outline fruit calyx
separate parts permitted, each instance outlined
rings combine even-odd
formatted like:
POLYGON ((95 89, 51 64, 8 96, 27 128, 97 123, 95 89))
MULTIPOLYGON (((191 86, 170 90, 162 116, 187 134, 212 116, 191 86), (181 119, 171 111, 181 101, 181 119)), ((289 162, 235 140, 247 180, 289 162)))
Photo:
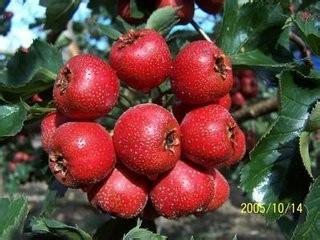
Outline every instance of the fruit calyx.
POLYGON ((120 44, 119 47, 121 49, 133 44, 133 43, 141 37, 143 36, 143 33, 134 31, 133 29, 130 29, 128 32, 120 36, 119 39, 120 44))
POLYGON ((175 153, 175 146, 179 146, 180 142, 178 136, 177 131, 178 130, 174 129, 170 131, 169 131, 166 136, 164 142, 164 146, 165 150, 168 150, 172 152, 173 153, 175 153))
POLYGON ((53 167, 53 172, 60 175, 62 179, 65 179, 67 174, 67 162, 66 160, 61 153, 54 152, 56 153, 52 153, 49 155, 49 159, 50 163, 53 167))
POLYGON ((61 94, 64 94, 66 90, 68 87, 69 83, 71 80, 71 74, 72 74, 70 69, 66 66, 64 66, 58 79, 56 84, 59 89, 61 94))
POLYGON ((227 76, 226 75, 228 70, 231 70, 231 68, 226 65, 225 60, 226 56, 223 54, 222 54, 217 57, 216 58, 214 68, 215 71, 220 74, 223 80, 225 80, 227 76))

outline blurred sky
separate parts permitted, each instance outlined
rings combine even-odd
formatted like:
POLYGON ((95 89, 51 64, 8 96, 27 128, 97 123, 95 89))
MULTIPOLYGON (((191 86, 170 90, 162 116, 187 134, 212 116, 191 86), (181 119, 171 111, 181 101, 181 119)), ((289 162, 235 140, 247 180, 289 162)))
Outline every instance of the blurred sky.
MULTIPOLYGON (((35 18, 41 18, 45 16, 45 8, 39 5, 39 0, 11 0, 11 1, 6 10, 14 13, 12 20, 12 26, 10 32, 5 36, 0 35, 0 53, 12 53, 21 46, 25 47, 29 47, 33 40, 39 37, 44 37, 45 33, 41 27, 31 30, 28 28, 29 24, 35 23, 35 18)), ((221 16, 210 16, 205 13, 196 6, 195 20, 205 29, 203 30, 211 32, 216 21, 221 16)), ((79 8, 73 17, 74 21, 84 21, 86 17, 90 15, 91 11, 86 7, 88 2, 89 1, 82 1, 79 8)), ((106 48, 106 41, 102 40, 98 41, 92 39, 90 43, 92 44, 96 44, 98 48, 102 50, 106 48)), ((188 28, 193 29, 190 24, 185 26, 178 26, 173 30, 177 30, 183 28, 188 28)))

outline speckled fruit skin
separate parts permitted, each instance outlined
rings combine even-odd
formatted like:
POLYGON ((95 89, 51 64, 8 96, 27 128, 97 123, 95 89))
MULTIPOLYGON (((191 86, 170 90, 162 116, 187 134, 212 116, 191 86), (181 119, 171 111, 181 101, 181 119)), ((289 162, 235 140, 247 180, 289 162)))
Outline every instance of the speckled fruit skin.
POLYGON ((43 118, 43 119, 41 123, 41 136, 42 146, 44 150, 48 152, 51 148, 51 144, 53 136, 57 128, 62 124, 68 121, 68 119, 59 113, 57 112, 53 112, 48 114, 43 118))
MULTIPOLYGON (((130 4, 130 0, 118 0, 117 10, 119 15, 126 21, 131 24, 140 24, 146 20, 149 14, 148 14, 141 18, 135 18, 131 16, 130 4)), ((144 6, 149 10, 150 8, 150 12, 153 8, 153 1, 147 1, 147 2, 140 3, 145 5, 144 6)))
POLYGON ((99 182, 109 174, 114 167, 116 159, 115 153, 112 140, 108 132, 99 124, 91 122, 69 122, 58 127, 53 137, 52 147, 49 153, 49 167, 59 182, 68 187, 76 188, 99 182))
POLYGON ((228 200, 230 193, 230 189, 229 184, 222 174, 216 169, 212 170, 211 170, 210 174, 213 181, 214 189, 214 193, 212 198, 208 206, 207 207, 206 211, 213 211, 219 208, 228 200))
POLYGON ((146 205, 148 198, 148 181, 123 168, 116 168, 108 178, 104 181, 89 191, 88 198, 91 204, 103 211, 115 216, 123 218, 132 218, 138 216, 143 210, 146 205))
POLYGON ((219 13, 222 9, 223 8, 224 0, 195 0, 197 5, 204 11, 208 13, 213 14, 219 13))
POLYGON ((234 151, 233 155, 226 161, 226 165, 229 166, 233 165, 237 163, 241 160, 242 160, 246 152, 246 139, 245 135, 241 129, 237 126, 236 126, 233 131, 234 134, 232 142, 233 147, 234 151))
POLYGON ((163 37, 156 31, 148 29, 142 29, 137 31, 130 30, 129 32, 119 38, 112 46, 110 56, 110 64, 116 71, 119 78, 129 86, 140 91, 147 92, 161 84, 169 75, 172 61, 169 49, 163 37))
MULTIPOLYGON (((182 121, 186 114, 194 109, 201 107, 203 106, 196 105, 186 104, 177 99, 175 99, 172 106, 172 111, 174 115, 179 123, 182 121)), ((231 98, 230 94, 228 94, 221 98, 220 98, 212 103, 213 104, 217 104, 224 107, 229 110, 230 110, 231 106, 231 98)))
POLYGON ((172 169, 180 157, 180 130, 179 125, 176 120, 170 112, 158 105, 154 104, 141 104, 127 110, 118 120, 115 125, 113 138, 114 144, 118 159, 127 167, 135 172, 146 176, 152 179, 156 178, 160 174, 172 169))
POLYGON ((201 212, 207 207, 213 196, 213 185, 209 175, 201 171, 189 163, 188 163, 179 160, 174 169, 159 179, 155 184, 150 193, 150 198, 155 208, 160 215, 169 218, 175 218, 201 212))
POLYGON ((231 62, 215 44, 203 40, 193 42, 186 46, 177 56, 173 63, 173 67, 171 73, 171 82, 173 91, 179 100, 185 103, 198 105, 211 103, 229 93, 233 84, 233 76, 231 66, 231 62))
POLYGON ((204 107, 196 109, 188 113, 181 123, 181 137, 182 151, 185 157, 190 160, 207 168, 215 167, 229 159, 234 155, 234 145, 232 144, 234 140, 234 130, 238 127, 235 121, 227 110, 221 106, 217 105, 209 105, 204 107))
POLYGON ((82 55, 78 55, 72 58, 61 68, 55 83, 54 85, 53 96, 56 106, 59 112, 71 119, 80 120, 91 120, 103 116, 110 111, 117 101, 119 93, 119 81, 114 71, 109 65, 99 58, 95 56, 87 54, 82 55))
POLYGON ((168 7, 166 6, 171 6, 174 8, 182 8, 177 11, 177 14, 180 19, 180 23, 185 24, 189 23, 193 18, 194 14, 194 9, 195 11, 194 5, 194 1, 192 0, 157 0, 156 4, 157 8, 168 7))

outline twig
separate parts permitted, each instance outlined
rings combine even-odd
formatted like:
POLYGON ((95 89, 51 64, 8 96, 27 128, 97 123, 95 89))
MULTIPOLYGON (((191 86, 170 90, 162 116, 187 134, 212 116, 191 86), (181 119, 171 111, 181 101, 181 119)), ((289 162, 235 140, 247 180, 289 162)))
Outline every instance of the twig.
POLYGON ((296 44, 297 45, 304 56, 305 58, 305 63, 309 65, 309 66, 313 66, 313 64, 311 58, 311 52, 308 48, 305 43, 299 36, 292 32, 290 32, 289 36, 290 40, 296 44))
POLYGON ((252 118, 256 118, 263 115, 276 111, 279 107, 278 98, 274 97, 254 104, 253 105, 245 106, 239 110, 235 111, 232 115, 234 116, 234 118, 241 122, 252 118))
POLYGON ((47 38, 47 42, 53 44, 55 43, 60 35, 63 31, 64 30, 59 31, 53 30, 52 31, 48 33, 47 38))
POLYGON ((213 42, 204 30, 193 20, 192 19, 191 23, 194 28, 202 35, 204 39, 210 42, 213 42))

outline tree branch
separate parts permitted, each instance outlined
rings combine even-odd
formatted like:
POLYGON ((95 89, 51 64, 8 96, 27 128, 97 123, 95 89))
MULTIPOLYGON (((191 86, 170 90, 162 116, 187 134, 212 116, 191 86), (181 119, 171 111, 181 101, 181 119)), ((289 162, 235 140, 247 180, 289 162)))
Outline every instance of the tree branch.
POLYGON ((194 28, 202 35, 204 39, 210 42, 213 42, 210 38, 200 26, 193 20, 192 19, 191 23, 194 28))
POLYGON ((309 65, 309 66, 313 66, 313 64, 311 58, 311 52, 308 48, 303 40, 297 35, 293 32, 290 32, 289 36, 290 40, 296 44, 302 53, 305 59, 305 63, 309 65))
POLYGON ((278 110, 279 106, 278 99, 277 97, 275 97, 247 106, 245 106, 239 110, 236 111, 232 114, 237 121, 243 122, 243 121, 265 115, 275 111, 278 110))

